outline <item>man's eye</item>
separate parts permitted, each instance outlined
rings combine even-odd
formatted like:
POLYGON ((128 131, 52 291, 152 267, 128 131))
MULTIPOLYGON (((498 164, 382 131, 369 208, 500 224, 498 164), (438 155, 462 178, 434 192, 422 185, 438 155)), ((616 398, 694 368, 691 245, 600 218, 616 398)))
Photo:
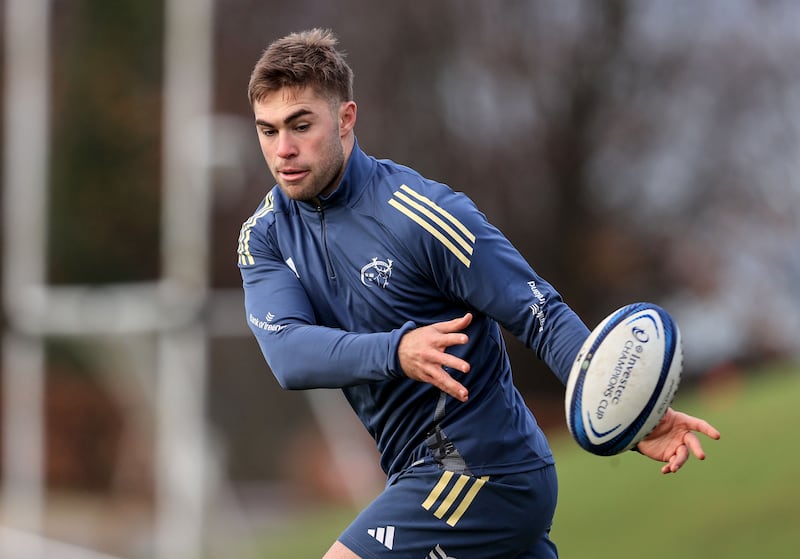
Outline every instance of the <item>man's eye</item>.
POLYGON ((268 137, 274 136, 276 132, 274 130, 270 129, 261 129, 261 134, 268 137))
POLYGON ((303 124, 298 124, 295 129, 299 132, 304 132, 308 130, 310 126, 309 124, 305 123, 303 124))

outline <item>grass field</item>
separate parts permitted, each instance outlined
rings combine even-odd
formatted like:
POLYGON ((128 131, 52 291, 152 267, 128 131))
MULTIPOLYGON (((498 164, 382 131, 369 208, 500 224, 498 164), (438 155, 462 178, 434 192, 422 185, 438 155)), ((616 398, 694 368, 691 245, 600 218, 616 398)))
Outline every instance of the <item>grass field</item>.
MULTIPOLYGON (((594 559, 614 558, 683 559, 793 558, 800 556, 800 483, 797 472, 800 461, 800 449, 794 429, 800 426, 800 369, 765 370, 681 395, 674 407, 709 419, 722 433, 721 441, 704 441, 709 457, 703 464, 693 460, 678 475, 661 475, 658 464, 633 453, 611 458, 594 457, 578 448, 568 437, 551 436, 560 476, 560 500, 552 535, 563 558, 594 559)), ((265 541, 259 542, 245 559, 318 559, 356 512, 320 507, 285 524, 277 537, 273 530, 265 541)))

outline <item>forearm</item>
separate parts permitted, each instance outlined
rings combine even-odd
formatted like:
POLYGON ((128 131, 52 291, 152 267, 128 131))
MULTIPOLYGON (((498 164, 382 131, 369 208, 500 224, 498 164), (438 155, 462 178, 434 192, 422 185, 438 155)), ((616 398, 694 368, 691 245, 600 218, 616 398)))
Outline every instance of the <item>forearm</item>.
POLYGON ((558 301, 548 309, 548 317, 542 332, 537 341, 536 351, 541 360, 545 362, 562 383, 566 385, 573 362, 583 343, 589 335, 589 331, 581 319, 563 302, 558 301))
POLYGON ((338 388, 360 384, 382 381, 403 376, 397 357, 397 349, 400 339, 405 332, 414 327, 414 323, 407 323, 401 328, 388 332, 363 334, 346 332, 341 330, 312 325, 290 324, 275 332, 256 332, 256 337, 269 366, 279 383, 285 389, 338 388))

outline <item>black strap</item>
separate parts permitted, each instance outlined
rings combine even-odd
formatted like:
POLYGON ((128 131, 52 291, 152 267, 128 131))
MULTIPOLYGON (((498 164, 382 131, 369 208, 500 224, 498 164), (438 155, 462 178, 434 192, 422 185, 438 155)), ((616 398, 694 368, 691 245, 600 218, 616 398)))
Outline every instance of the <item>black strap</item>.
POLYGON ((444 431, 439 425, 445 414, 446 393, 441 392, 436 408, 434 416, 433 428, 427 433, 426 440, 426 444, 430 450, 435 461, 439 464, 446 470, 458 473, 470 474, 465 462, 453 443, 449 439, 444 431))

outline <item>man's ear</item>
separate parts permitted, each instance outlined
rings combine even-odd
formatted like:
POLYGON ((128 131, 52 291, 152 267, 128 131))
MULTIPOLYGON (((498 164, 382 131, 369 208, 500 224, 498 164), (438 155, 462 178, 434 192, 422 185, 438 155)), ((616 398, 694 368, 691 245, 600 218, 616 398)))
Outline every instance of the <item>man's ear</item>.
POLYGON ((339 120, 340 136, 345 136, 353 130, 356 122, 357 112, 357 104, 353 101, 342 102, 339 108, 339 120))

